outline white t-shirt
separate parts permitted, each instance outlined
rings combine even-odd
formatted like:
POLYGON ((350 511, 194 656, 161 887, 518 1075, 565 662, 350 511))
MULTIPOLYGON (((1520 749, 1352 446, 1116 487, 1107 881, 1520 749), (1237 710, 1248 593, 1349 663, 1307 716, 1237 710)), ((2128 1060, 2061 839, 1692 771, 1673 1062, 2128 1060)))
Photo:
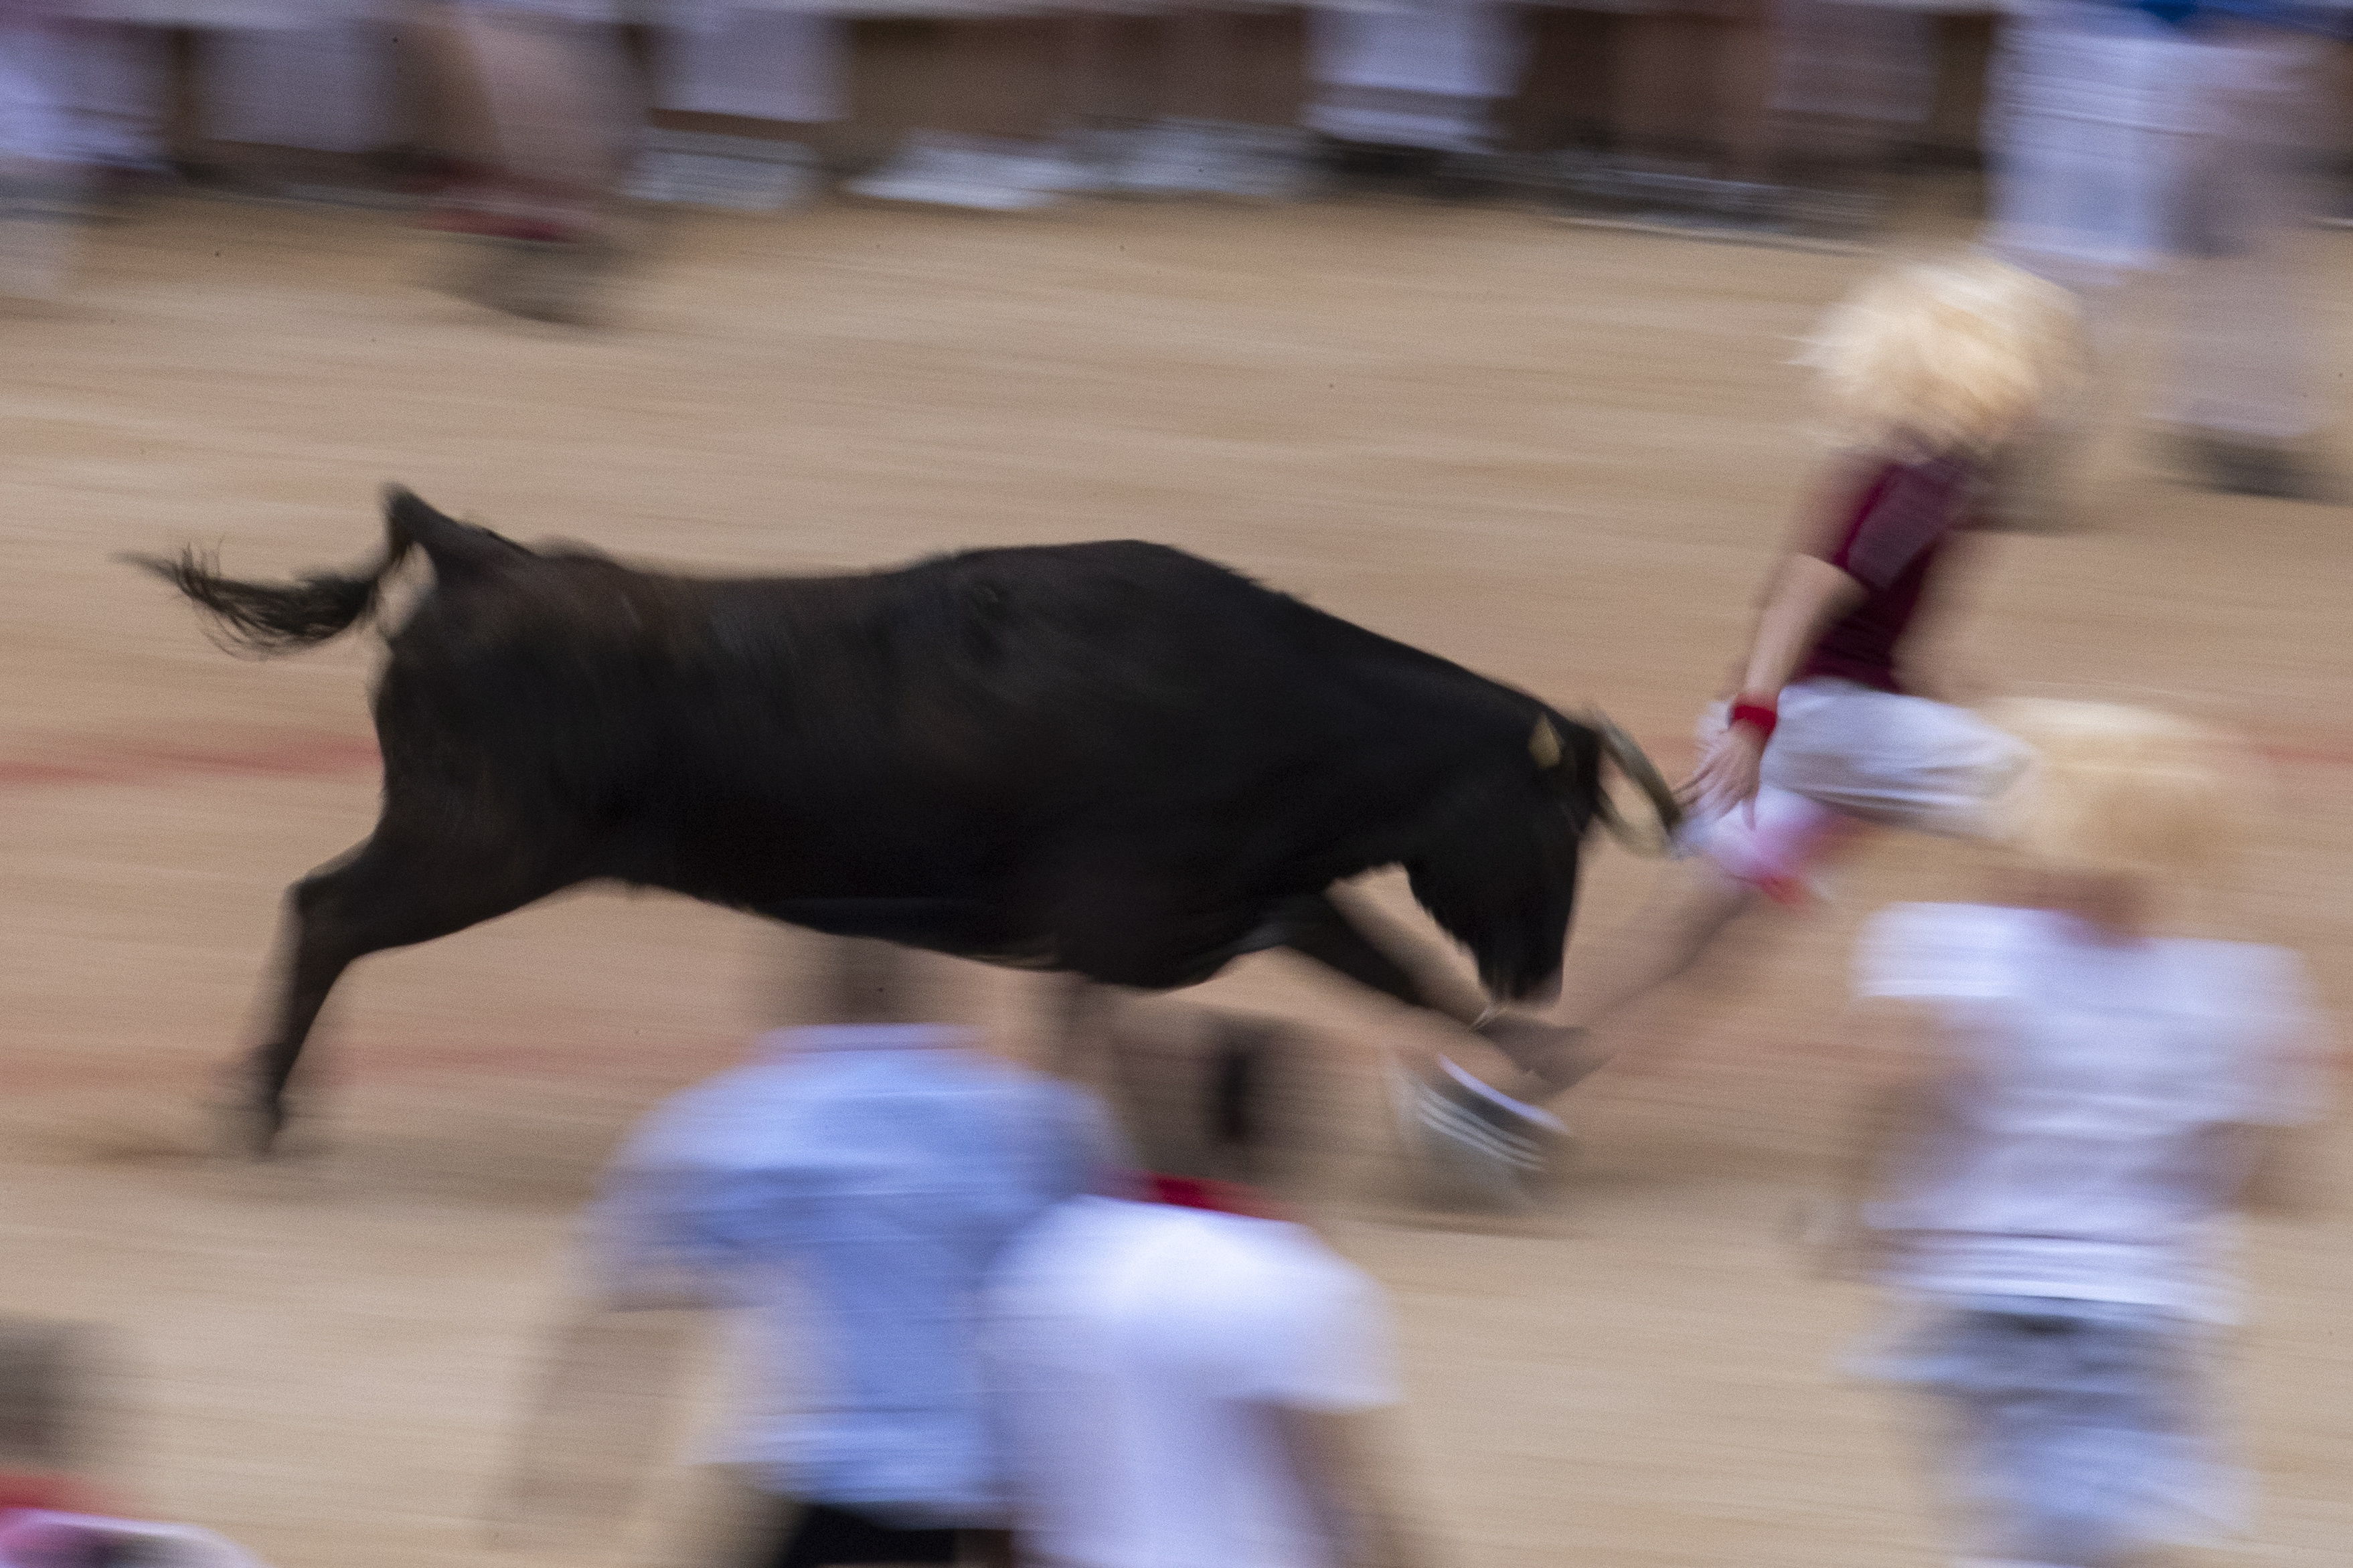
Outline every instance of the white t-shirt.
POLYGON ((1866 931, 1857 963, 1860 994, 1932 1003, 1957 1066, 1929 1146, 1913 1150, 1894 1200, 1873 1206, 1872 1224, 1900 1237, 1893 1283, 1945 1295, 2027 1295, 2131 1303, 2218 1320, 2231 1315, 2216 1253, 2239 1177, 2216 1131, 2232 1124, 2288 1124, 2310 1119, 2319 1100, 2317 1035, 2299 961, 2284 949, 2179 938, 2109 943, 2071 918, 2043 910, 1968 905, 1901 905, 1883 912, 1866 931))
POLYGON ((990 1293, 992 1361, 1002 1398, 1018 1525, 1035 1561, 1060 1568, 1323 1568, 1335 1558, 1279 1437, 1276 1410, 1356 1411, 1394 1402, 1386 1309, 1378 1287, 1302 1227, 1279 1222, 1099 1197, 1079 1197, 1052 1211, 1008 1250, 990 1293))

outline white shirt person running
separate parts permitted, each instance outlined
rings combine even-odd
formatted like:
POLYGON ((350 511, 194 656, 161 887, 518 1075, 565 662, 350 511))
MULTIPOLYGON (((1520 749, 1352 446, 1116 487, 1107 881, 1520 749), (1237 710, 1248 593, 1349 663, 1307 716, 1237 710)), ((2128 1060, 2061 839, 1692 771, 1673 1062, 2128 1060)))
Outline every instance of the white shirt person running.
POLYGON ((1383 1559, 1357 1525, 1322 1450, 1332 1423, 1395 1403, 1385 1302, 1377 1286, 1299 1225, 1169 1205, 1083 1196, 1061 1205, 1008 1251, 991 1295, 992 1355, 1014 1494, 1016 1532, 1027 1561, 1045 1568, 1331 1568, 1383 1559))
POLYGON ((2320 1100, 2316 1029, 2300 963, 2284 949, 2163 933, 2165 897, 2213 854, 2234 793, 2211 736, 2166 716, 2102 703, 2011 704, 2004 721, 2032 746, 2032 765, 1990 814, 2010 854, 2001 903, 1898 905, 1873 921, 1856 964, 1861 995, 1916 1005, 1925 1016, 1927 1070, 1882 1100, 1868 1153, 1875 1198, 1860 1214, 1880 1279, 1926 1321, 1884 1370, 1936 1396, 1946 1416, 1941 1469, 1969 1521, 1968 1554, 1989 1562, 2054 1568, 2121 1568, 2150 1545, 2236 1523, 2238 1479, 2212 1450, 2202 1353, 2211 1327, 2236 1315, 2227 1265, 2229 1227, 2279 1127, 2311 1119, 2320 1100))

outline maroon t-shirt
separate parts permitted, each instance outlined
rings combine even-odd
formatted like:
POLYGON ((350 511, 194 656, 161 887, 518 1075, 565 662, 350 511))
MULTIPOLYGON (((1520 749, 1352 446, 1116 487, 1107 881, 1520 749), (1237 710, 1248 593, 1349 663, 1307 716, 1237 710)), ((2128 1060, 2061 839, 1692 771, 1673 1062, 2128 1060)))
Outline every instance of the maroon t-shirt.
POLYGON ((1978 477, 1978 465, 1947 456, 1918 463, 1888 463, 1866 473, 1841 528, 1828 549, 1811 552, 1853 578, 1866 592, 1862 603, 1826 630, 1793 679, 1834 678, 1891 692, 1903 689, 1896 673, 1897 648, 1922 604, 1926 588, 1947 539, 1968 521, 1978 477))

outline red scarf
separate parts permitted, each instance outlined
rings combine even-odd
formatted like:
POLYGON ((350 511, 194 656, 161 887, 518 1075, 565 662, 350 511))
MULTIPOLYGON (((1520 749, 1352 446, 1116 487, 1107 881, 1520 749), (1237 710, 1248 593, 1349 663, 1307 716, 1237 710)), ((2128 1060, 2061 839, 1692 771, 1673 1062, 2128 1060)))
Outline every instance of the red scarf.
POLYGON ((1250 1188, 1241 1184, 1205 1179, 1150 1173, 1144 1178, 1149 1200, 1165 1205, 1262 1218, 1266 1203, 1250 1188))

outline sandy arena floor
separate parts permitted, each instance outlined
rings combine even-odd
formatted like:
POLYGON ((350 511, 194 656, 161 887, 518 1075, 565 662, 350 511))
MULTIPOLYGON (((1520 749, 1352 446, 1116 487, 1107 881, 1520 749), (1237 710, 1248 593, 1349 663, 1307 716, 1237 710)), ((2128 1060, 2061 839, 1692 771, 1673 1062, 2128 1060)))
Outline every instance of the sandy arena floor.
MULTIPOLYGON (((268 1170, 210 1158, 202 1104, 242 1031, 282 884, 364 834, 375 784, 364 706, 370 639, 269 665, 235 662, 207 646, 187 607, 109 555, 211 541, 251 575, 340 564, 375 548, 375 487, 393 477, 497 527, 710 569, 845 568, 960 545, 1137 536, 1184 545, 1564 703, 1597 698, 1668 758, 1722 671, 1807 469, 1789 340, 1864 261, 1569 228, 1522 213, 1359 205, 1274 212, 1105 206, 1020 222, 842 209, 776 222, 687 221, 617 332, 587 336, 502 324, 417 288, 423 242, 368 214, 184 203, 100 235, 72 303, 3 315, 0 919, 7 932, 0 1310, 114 1324, 131 1362, 122 1480, 144 1509, 218 1527, 284 1568, 490 1564, 482 1515, 563 1298, 566 1230, 603 1152, 638 1110, 733 1058, 804 941, 674 900, 582 896, 362 966, 322 1037, 311 1155, 268 1170)), ((1633 1020, 1630 1053, 1577 1103, 1584 1163, 1552 1211, 1525 1225, 1445 1229, 1366 1208, 1339 1239, 1396 1291, 1409 1372, 1409 1479, 1438 1563, 1915 1568, 1941 1558, 1903 1409, 1839 1367, 1872 1320, 1867 1290, 1810 1275, 1788 1224, 1840 1152, 1854 1099, 1892 1065, 1841 1017, 1841 964, 1855 921, 1884 900, 1967 889, 1956 856, 1894 841, 1870 850, 1824 913, 1760 934, 1741 977, 1633 1020)), ((2233 921, 2305 950, 2339 1007, 2353 945, 2348 510, 2209 498, 2167 485, 2116 440, 2086 532, 1995 541, 1951 629, 1971 679, 2167 694, 2253 731, 2278 761, 2284 812, 2233 921)), ((2258 1226, 2250 1257, 2262 1306, 2232 1362, 2266 1503, 2253 1534, 2216 1559, 2353 1564, 2353 1356, 2344 1339, 2343 1142, 2332 1141, 2315 1215, 2258 1226)), ((1398 1018, 1266 959, 1206 993, 1317 1023, 1357 1085, 1332 1113, 1367 1149, 1385 1135, 1366 1080, 1398 1018)), ((1632 908, 1651 868, 1611 851, 1589 885, 1588 941, 1632 908)), ((560 1560, 651 1563, 680 1555, 660 1517, 691 1510, 673 1483, 633 1538, 560 1560)), ((1021 1047, 1021 986, 992 975, 971 997, 1021 1047)), ((2314 267, 2341 302, 2353 266, 2342 237, 2314 236, 2314 267)), ((2346 305, 2315 317, 2341 363, 2346 305)))

